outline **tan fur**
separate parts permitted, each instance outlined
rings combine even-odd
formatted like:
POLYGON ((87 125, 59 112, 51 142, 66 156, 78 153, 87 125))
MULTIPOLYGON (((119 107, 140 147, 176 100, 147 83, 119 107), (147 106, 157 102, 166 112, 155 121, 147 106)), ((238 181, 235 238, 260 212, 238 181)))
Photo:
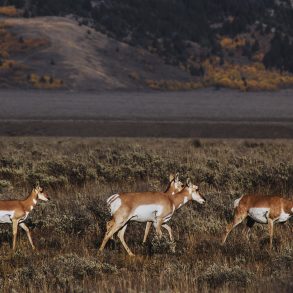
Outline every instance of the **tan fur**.
MULTIPOLYGON (((183 187, 183 185, 179 180, 179 175, 178 173, 174 176, 171 174, 169 177, 169 183, 164 193, 171 196, 181 191, 183 187), (175 182, 180 185, 180 186, 176 188, 176 186, 175 182)), ((145 243, 151 227, 152 223, 153 222, 147 222, 143 239, 143 243, 145 243)), ((168 231, 171 242, 173 239, 172 231, 171 227, 166 224, 162 225, 162 227, 163 227, 168 231)))
POLYGON ((107 230, 102 243, 100 247, 99 251, 102 251, 110 238, 117 232, 121 229, 121 230, 118 234, 118 236, 129 255, 133 256, 134 255, 131 251, 127 245, 124 240, 124 235, 128 221, 132 220, 135 220, 135 211, 137 207, 147 205, 160 205, 162 208, 154 223, 156 230, 157 235, 161 238, 162 234, 161 229, 162 224, 164 224, 165 218, 172 216, 176 208, 181 204, 183 204, 185 199, 188 201, 192 199, 192 193, 197 192, 203 203, 204 199, 200 197, 197 187, 193 185, 189 185, 184 187, 181 191, 174 196, 160 192, 127 193, 119 193, 119 199, 121 200, 121 204, 117 210, 113 213, 111 221, 107 223, 107 230))
MULTIPOLYGON (((270 210, 267 215, 268 219, 268 223, 270 238, 270 249, 272 248, 273 230, 274 222, 277 221, 282 213, 283 211, 293 217, 293 201, 291 200, 285 199, 279 196, 271 196, 249 195, 244 195, 239 201, 238 205, 235 206, 234 213, 234 218, 232 222, 226 228, 226 232, 223 237, 222 244, 224 244, 229 234, 232 230, 235 227, 239 224, 245 219, 249 216, 249 210, 252 208, 266 208, 270 210)), ((253 226, 255 220, 251 219, 253 226)))
MULTIPOLYGON (((38 198, 38 194, 42 192, 42 188, 41 187, 37 187, 33 189, 31 193, 26 199, 22 200, 4 200, 0 201, 0 210, 9 211, 14 211, 13 217, 11 218, 13 229, 13 250, 15 250, 16 246, 17 229, 20 221, 24 220, 28 215, 36 204, 38 198)), ((26 233, 31 245, 34 250, 35 248, 31 236, 29 229, 23 222, 20 222, 20 227, 25 230, 26 233)))

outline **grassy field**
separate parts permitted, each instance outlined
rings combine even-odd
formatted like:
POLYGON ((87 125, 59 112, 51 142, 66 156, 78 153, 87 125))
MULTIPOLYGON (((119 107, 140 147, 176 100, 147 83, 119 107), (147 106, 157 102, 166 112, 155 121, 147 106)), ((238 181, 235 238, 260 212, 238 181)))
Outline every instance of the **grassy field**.
POLYGON ((224 292, 246 291, 251 292, 288 292, 293 290, 293 254, 292 221, 283 225, 276 225, 273 252, 268 251, 268 234, 266 225, 255 225, 249 242, 242 233, 243 223, 233 231, 224 246, 220 246, 220 239, 227 223, 232 217, 233 200, 245 193, 280 194, 292 198, 293 182, 293 141, 235 140, 140 139, 4 138, 0 138, 0 187, 1 199, 12 198, 24 198, 37 182, 44 186, 52 200, 48 203, 40 203, 30 215, 27 222, 32 231, 37 251, 33 252, 23 231, 19 231, 16 254, 11 254, 12 226, 4 223, 0 227, 0 292, 170 292, 207 292, 213 290, 224 292), (196 203, 189 203, 176 212, 170 223, 175 237, 175 244, 169 242, 165 231, 161 242, 155 239, 153 229, 146 245, 141 245, 145 225, 131 222, 126 232, 126 241, 137 256, 133 258, 129 257, 117 239, 110 242, 102 254, 97 253, 109 215, 105 203, 106 198, 115 192, 124 191, 164 190, 168 182, 169 173, 180 171, 182 181, 189 177, 197 184, 207 199, 207 204, 201 206, 196 203))

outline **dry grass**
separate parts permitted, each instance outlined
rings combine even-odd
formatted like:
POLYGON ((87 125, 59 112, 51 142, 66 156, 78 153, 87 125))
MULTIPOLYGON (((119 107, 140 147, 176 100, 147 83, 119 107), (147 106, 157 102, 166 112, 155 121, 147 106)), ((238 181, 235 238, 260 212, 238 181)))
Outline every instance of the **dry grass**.
POLYGON ((16 53, 20 53, 27 54, 30 50, 34 50, 39 48, 43 48, 49 45, 49 40, 44 38, 34 38, 28 37, 24 38, 20 36, 15 35, 15 34, 9 31, 10 27, 3 22, 0 22, 0 41, 1 39, 0 48, 0 57, 4 58, 8 58, 9 56, 14 54, 16 53))
MULTIPOLYGON (((18 59, 19 54, 28 54, 35 50, 39 50, 44 48, 49 45, 49 40, 44 38, 36 38, 26 37, 24 38, 21 36, 16 35, 9 30, 9 26, 4 23, 5 22, 0 22, 0 76, 4 80, 3 84, 8 83, 8 84, 29 85, 35 88, 44 89, 57 89, 63 87, 63 81, 52 76, 48 75, 39 76, 34 73, 28 73, 32 71, 21 61, 17 61, 12 58, 18 59)), ((0 84, 1 87, 1 81, 0 84)))
POLYGON ((1 198, 23 197, 37 181, 44 185, 53 200, 47 204, 39 204, 28 219, 38 251, 32 252, 25 234, 21 230, 18 239, 18 249, 15 255, 10 254, 11 226, 2 223, 0 233, 0 292, 22 291, 33 292, 120 292, 141 291, 207 292, 213 290, 221 292, 258 292, 269 291, 292 292, 293 246, 290 224, 276 225, 273 252, 268 253, 268 235, 266 226, 255 225, 250 243, 241 234, 241 225, 233 231, 225 246, 220 246, 219 241, 227 221, 231 219, 233 199, 246 192, 278 193, 287 196, 293 191, 293 141, 239 141, 155 139, 94 139, 0 138, 0 182, 1 198), (181 171, 183 181, 188 175, 198 184, 209 202, 201 207, 195 203, 189 203, 178 211, 170 222, 176 241, 176 253, 172 252, 172 246, 166 238, 159 242, 155 240, 152 232, 146 246, 141 245, 144 225, 133 222, 126 231, 126 240, 137 256, 133 258, 128 257, 118 240, 111 241, 103 254, 98 255, 97 250, 105 229, 105 223, 109 216, 104 200, 114 192, 136 190, 161 190, 165 188, 168 175, 176 170, 181 171))

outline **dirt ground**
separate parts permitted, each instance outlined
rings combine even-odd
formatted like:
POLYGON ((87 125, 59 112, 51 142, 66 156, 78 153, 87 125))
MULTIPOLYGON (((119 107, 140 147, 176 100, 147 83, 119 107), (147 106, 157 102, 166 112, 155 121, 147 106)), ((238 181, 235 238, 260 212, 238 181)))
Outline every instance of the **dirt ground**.
POLYGON ((111 92, 43 91, 31 90, 27 91, 13 90, 0 90, 0 135, 24 136, 28 135, 47 136, 88 136, 107 137, 111 136, 134 137, 193 137, 226 138, 293 138, 293 90, 284 90, 277 92, 255 92, 245 93, 229 90, 222 90, 206 89, 187 92, 163 92, 145 91, 137 92, 115 91, 111 92))

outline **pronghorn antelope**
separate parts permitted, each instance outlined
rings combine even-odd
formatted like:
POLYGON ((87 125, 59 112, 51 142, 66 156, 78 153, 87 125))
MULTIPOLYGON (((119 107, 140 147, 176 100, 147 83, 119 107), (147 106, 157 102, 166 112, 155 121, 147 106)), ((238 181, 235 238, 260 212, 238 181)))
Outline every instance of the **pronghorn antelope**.
POLYGON ((28 216, 28 215, 33 209, 36 204, 38 199, 45 201, 49 200, 47 196, 43 191, 42 187, 37 186, 37 187, 33 189, 31 193, 26 199, 22 200, 0 200, 0 223, 12 223, 13 231, 13 251, 16 247, 16 241, 18 225, 26 232, 28 238, 31 245, 34 250, 35 248, 31 236, 29 228, 25 224, 24 222, 28 216))
POLYGON ((245 195, 234 201, 234 217, 233 222, 228 225, 224 236, 222 242, 223 245, 226 240, 228 235, 232 230, 235 227, 239 224, 246 218, 248 218, 248 225, 251 229, 255 222, 263 224, 268 224, 270 239, 270 250, 272 249, 273 229, 274 223, 282 223, 286 222, 289 218, 293 216, 293 201, 276 196, 245 195))
POLYGON ((111 211, 112 219, 107 224, 107 230, 99 250, 102 251, 110 238, 118 231, 118 237, 126 250, 130 256, 134 255, 127 245, 124 239, 124 234, 129 221, 148 222, 152 222, 156 230, 158 236, 160 239, 162 235, 161 226, 170 220, 175 210, 184 204, 191 200, 193 200, 203 204, 205 201, 204 197, 200 195, 198 188, 199 187, 192 184, 188 181, 185 187, 178 193, 172 196, 161 192, 122 193, 115 194, 108 198, 107 203, 111 211))
MULTIPOLYGON (((169 179, 169 183, 164 193, 168 195, 173 195, 181 191, 184 186, 182 182, 179 179, 179 175, 177 172, 174 178, 174 175, 170 175, 169 179)), ((150 220, 146 225, 143 241, 143 243, 145 243, 152 223, 150 220)), ((168 231, 169 235, 171 241, 173 241, 172 231, 170 226, 166 224, 162 224, 162 227, 166 229, 168 231)))

